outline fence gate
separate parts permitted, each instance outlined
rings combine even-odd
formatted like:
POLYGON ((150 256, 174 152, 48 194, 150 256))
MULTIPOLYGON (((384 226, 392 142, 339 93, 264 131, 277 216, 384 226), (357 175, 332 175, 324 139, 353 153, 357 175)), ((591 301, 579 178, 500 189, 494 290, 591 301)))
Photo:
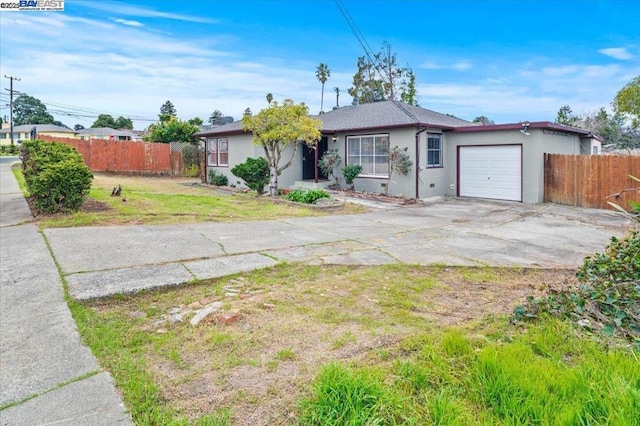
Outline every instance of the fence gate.
POLYGON ((629 177, 631 175, 640 178, 640 156, 610 155, 591 156, 587 155, 574 155, 544 154, 544 201, 567 205, 572 205, 582 207, 606 209, 615 209, 608 202, 616 203, 630 212, 631 208, 629 201, 640 202, 640 183, 629 177))

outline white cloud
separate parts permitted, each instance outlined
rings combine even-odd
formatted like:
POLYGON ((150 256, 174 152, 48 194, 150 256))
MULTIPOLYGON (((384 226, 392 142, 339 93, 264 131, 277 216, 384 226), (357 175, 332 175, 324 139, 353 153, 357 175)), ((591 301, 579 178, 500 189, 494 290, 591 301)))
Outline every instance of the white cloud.
POLYGON ((140 22, 132 20, 119 19, 111 18, 111 20, 117 23, 121 23, 119 24, 135 27, 141 27, 145 25, 140 22))
POLYGON ((458 71, 464 71, 469 69, 472 67, 471 62, 464 60, 451 63, 442 61, 440 62, 432 61, 428 61, 421 64, 419 68, 423 69, 432 70, 443 70, 450 69, 458 71))
POLYGON ((628 52, 627 48, 607 48, 598 50, 598 52, 604 55, 620 60, 629 60, 634 58, 634 55, 628 52))
POLYGON ((182 21, 200 23, 215 23, 216 21, 211 19, 197 16, 162 12, 154 9, 138 6, 133 6, 129 4, 117 2, 99 1, 87 1, 85 2, 78 2, 77 5, 97 10, 109 12, 115 14, 129 16, 166 19, 182 21))
POLYGON ((471 68, 472 66, 470 62, 466 61, 461 61, 454 64, 453 64, 452 68, 459 71, 463 71, 471 68))

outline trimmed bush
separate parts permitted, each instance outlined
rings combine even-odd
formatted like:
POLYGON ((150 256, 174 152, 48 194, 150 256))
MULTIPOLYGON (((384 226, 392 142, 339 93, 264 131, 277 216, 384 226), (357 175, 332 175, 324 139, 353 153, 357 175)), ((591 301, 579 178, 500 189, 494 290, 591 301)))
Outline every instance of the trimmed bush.
POLYGON ((213 169, 209 169, 209 183, 216 186, 227 186, 228 184, 228 180, 227 176, 226 176, 221 173, 220 173, 213 169))
POLYGON ((248 158, 245 162, 235 166, 231 169, 231 173, 244 181, 248 188, 255 191, 260 195, 264 193, 264 188, 269 182, 269 168, 267 160, 261 156, 257 158, 248 158))
POLYGON ((326 191, 322 190, 306 190, 298 189, 293 191, 292 191, 286 195, 286 199, 296 202, 300 203, 309 204, 316 204, 319 199, 326 198, 330 198, 330 195, 326 191))
POLYGON ((23 173, 27 187, 37 209, 44 213, 69 212, 77 211, 88 194, 90 189, 93 176, 91 172, 84 163, 81 155, 72 147, 63 144, 47 142, 38 140, 24 142, 19 150, 23 166, 23 173))
POLYGON ((41 211, 46 213, 65 212, 77 211, 88 194, 91 187, 91 183, 93 176, 88 168, 83 163, 72 160, 67 160, 50 165, 40 173, 31 179, 31 183, 29 186, 29 191, 33 198, 36 207, 41 211))
POLYGON ((359 165, 353 165, 349 164, 345 165, 342 171, 344 177, 347 184, 350 185, 350 189, 354 190, 354 181, 357 176, 362 172, 363 168, 359 165))

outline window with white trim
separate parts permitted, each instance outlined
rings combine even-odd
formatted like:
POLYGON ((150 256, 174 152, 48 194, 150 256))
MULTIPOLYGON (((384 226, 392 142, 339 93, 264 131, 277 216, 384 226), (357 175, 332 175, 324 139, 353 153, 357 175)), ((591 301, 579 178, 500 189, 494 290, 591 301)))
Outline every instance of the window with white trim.
POLYGON ((427 136, 427 167, 430 168, 443 167, 442 158, 442 135, 429 133, 427 136))
POLYGON ((387 178, 389 175, 389 134, 349 136, 347 136, 347 164, 362 166, 362 172, 360 176, 379 177, 383 177, 387 178))
POLYGON ((228 138, 208 138, 207 141, 207 165, 209 166, 228 167, 228 138))

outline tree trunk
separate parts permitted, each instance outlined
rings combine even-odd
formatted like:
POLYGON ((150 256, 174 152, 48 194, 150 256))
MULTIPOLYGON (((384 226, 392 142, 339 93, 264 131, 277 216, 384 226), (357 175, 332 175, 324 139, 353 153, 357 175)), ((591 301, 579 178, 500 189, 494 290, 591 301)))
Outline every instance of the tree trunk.
POLYGON ((269 183, 269 192, 270 196, 277 196, 278 194, 278 176, 277 167, 273 165, 270 165, 269 168, 270 172, 269 183))
POLYGON ((320 113, 323 113, 323 105, 324 89, 324 83, 322 83, 322 87, 321 100, 321 108, 320 113))

